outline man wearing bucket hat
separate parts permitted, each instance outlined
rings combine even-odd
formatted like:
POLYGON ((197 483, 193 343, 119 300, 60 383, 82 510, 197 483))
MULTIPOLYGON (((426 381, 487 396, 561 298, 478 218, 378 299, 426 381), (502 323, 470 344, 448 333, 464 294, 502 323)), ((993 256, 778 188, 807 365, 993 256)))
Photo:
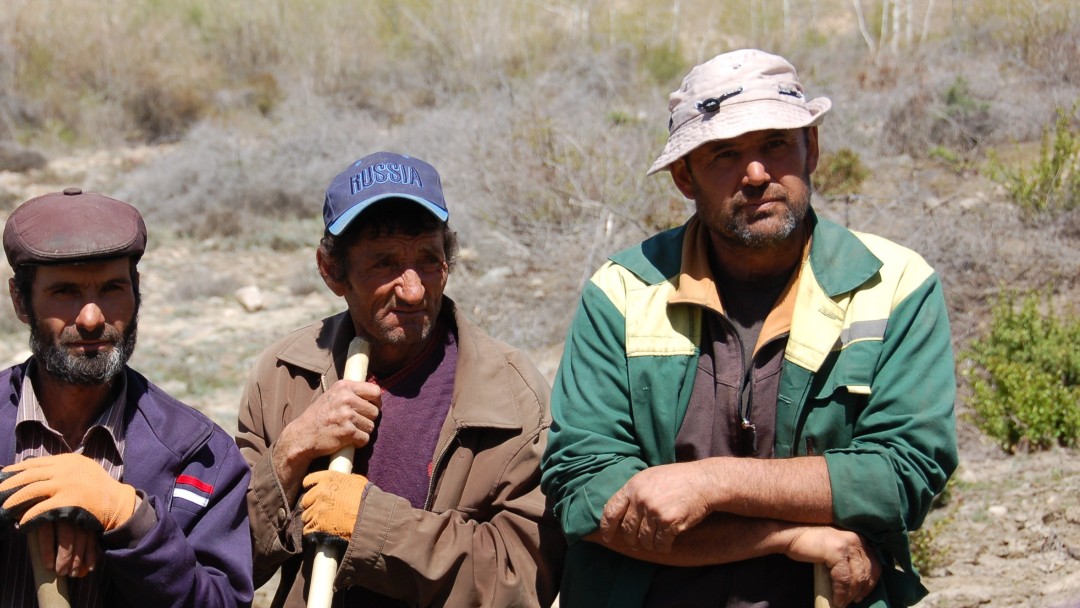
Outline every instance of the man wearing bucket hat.
POLYGON ((814 215, 809 178, 818 161, 818 126, 832 105, 827 98, 807 99, 793 67, 783 58, 754 49, 726 53, 694 68, 670 98, 669 140, 650 172, 669 171, 678 190, 696 203, 690 221, 609 258, 585 286, 552 394, 553 428, 543 462, 542 487, 552 499, 570 544, 560 599, 561 606, 809 606, 814 563, 828 571, 836 605, 909 606, 926 594, 911 563, 907 532, 918 527, 957 463, 953 408, 955 380, 946 309, 938 276, 917 254, 878 237, 854 232, 814 215))
POLYGON ((137 265, 144 252, 148 233, 136 208, 105 196, 73 188, 28 200, 8 216, 3 235, 4 250, 14 273, 8 285, 17 318, 29 326, 32 357, 0 374, 0 608, 35 606, 35 582, 31 572, 31 542, 38 550, 47 569, 64 578, 71 606, 133 607, 160 606, 236 607, 249 605, 252 598, 250 536, 244 501, 250 473, 231 436, 197 411, 173 399, 126 365, 135 347, 140 295, 137 265))
POLYGON ((382 151, 361 159, 333 179, 326 192, 323 210, 326 229, 316 257, 323 280, 348 305, 345 311, 290 334, 267 349, 256 362, 241 403, 238 443, 254 471, 248 498, 255 549, 256 585, 262 584, 280 569, 281 580, 272 606, 302 606, 311 570, 311 550, 305 555, 301 540, 305 536, 336 539, 345 549, 335 583, 335 606, 548 606, 557 592, 565 541, 539 488, 539 463, 550 423, 548 383, 524 355, 482 333, 443 293, 457 250, 438 174, 427 162, 382 151), (371 343, 368 382, 341 380, 348 346, 356 335, 371 343), (346 446, 356 447, 352 475, 327 471, 327 456, 346 446))

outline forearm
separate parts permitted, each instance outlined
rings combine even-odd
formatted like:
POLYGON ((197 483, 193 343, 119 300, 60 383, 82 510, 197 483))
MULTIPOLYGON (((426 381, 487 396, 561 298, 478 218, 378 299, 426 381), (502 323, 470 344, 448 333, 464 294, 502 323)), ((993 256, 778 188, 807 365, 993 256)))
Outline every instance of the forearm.
MULTIPOLYGON (((252 475, 246 498, 253 549, 254 564, 254 579, 256 587, 263 585, 275 574, 282 563, 300 553, 301 549, 300 541, 301 529, 299 518, 294 516, 295 500, 288 502, 276 479, 270 453, 266 452, 252 463, 252 475)), ((246 453, 245 457, 250 458, 254 453, 246 453)))
POLYGON ((296 443, 291 440, 290 427, 286 426, 278 439, 270 445, 270 462, 273 467, 274 474, 287 505, 294 506, 301 489, 303 479, 307 473, 314 458, 309 454, 298 447, 296 443))
POLYGON ((451 510, 440 513, 411 508, 405 500, 372 487, 366 495, 356 530, 344 557, 337 586, 360 585, 412 605, 430 605, 499 607, 549 605, 557 592, 558 576, 565 543, 555 522, 546 520, 543 514, 544 499, 538 488, 502 507, 488 522, 471 519, 461 511, 451 510), (400 564, 399 578, 387 577, 382 564, 400 564))
POLYGON ((762 459, 719 457, 698 461, 706 481, 702 490, 712 511, 757 518, 766 518, 804 524, 830 524, 833 520, 832 494, 827 466, 824 458, 818 456, 784 459, 762 459))
POLYGON ((194 605, 212 608, 232 608, 249 604, 252 597, 250 548, 247 527, 223 521, 212 530, 197 528, 186 534, 155 496, 145 505, 143 522, 133 522, 138 530, 111 540, 115 545, 106 549, 105 556, 113 566, 107 571, 115 587, 130 605, 161 606, 194 605))
POLYGON ((631 558, 667 566, 691 567, 732 563, 771 554, 785 553, 802 526, 769 519, 761 519, 721 513, 717 513, 708 517, 696 526, 678 535, 670 552, 631 548, 619 534, 606 542, 598 530, 585 538, 631 558))
POLYGON ((880 565, 865 539, 852 532, 828 526, 795 524, 773 520, 758 519, 726 514, 714 514, 678 536, 670 550, 664 551, 629 547, 619 534, 609 542, 597 531, 585 539, 634 559, 671 567, 688 567, 711 566, 743 561, 773 554, 783 555, 791 560, 824 565, 829 572, 837 605, 846 605, 853 600, 861 601, 876 585, 881 573, 880 565))

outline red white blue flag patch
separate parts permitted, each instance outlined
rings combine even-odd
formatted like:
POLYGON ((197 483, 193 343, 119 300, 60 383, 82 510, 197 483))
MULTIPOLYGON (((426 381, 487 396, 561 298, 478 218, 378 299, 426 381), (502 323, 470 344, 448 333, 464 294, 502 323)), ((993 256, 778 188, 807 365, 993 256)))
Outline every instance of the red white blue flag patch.
POLYGON ((202 507, 206 507, 213 492, 213 486, 189 475, 180 475, 177 479, 172 494, 175 499, 179 499, 194 503, 202 507))

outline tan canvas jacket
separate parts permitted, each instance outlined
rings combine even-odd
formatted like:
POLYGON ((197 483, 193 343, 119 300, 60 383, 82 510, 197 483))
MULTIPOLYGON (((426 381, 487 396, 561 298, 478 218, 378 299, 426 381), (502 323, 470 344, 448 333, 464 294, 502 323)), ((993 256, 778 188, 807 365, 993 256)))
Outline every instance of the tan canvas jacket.
MULTIPOLYGON (((565 542, 539 488, 539 465, 550 423, 548 382, 523 354, 479 331, 444 297, 444 309, 452 310, 457 326, 458 359, 451 408, 440 430, 426 510, 414 509, 406 500, 370 486, 335 582, 337 589, 360 585, 415 606, 479 606, 486 607, 549 606, 558 590, 565 542)), ((304 590, 310 569, 311 551, 304 554, 300 541, 301 523, 293 505, 286 504, 270 460, 272 442, 317 396, 338 379, 354 329, 345 312, 291 333, 261 353, 245 389, 239 415, 238 445, 254 471, 247 497, 252 529, 256 587, 266 583, 280 567, 282 575, 273 606, 304 606, 304 590)), ((325 459, 314 463, 312 469, 325 468, 325 459)))

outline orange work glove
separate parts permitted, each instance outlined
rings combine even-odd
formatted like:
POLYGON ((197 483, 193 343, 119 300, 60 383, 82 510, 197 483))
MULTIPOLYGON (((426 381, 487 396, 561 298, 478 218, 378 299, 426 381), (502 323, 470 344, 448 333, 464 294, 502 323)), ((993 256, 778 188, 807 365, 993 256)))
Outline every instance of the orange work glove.
POLYGON ((92 531, 109 531, 121 525, 131 517, 136 506, 137 497, 135 488, 112 479, 102 467, 89 458, 79 454, 68 453, 31 459, 5 467, 0 476, 0 519, 19 519, 20 526, 33 525, 39 521, 66 520, 73 521, 92 531))
POLYGON ((325 470, 312 473, 304 478, 303 483, 306 493, 302 496, 300 504, 303 509, 302 516, 304 536, 319 542, 327 540, 348 542, 351 538, 360 509, 364 491, 369 482, 365 476, 325 470))

